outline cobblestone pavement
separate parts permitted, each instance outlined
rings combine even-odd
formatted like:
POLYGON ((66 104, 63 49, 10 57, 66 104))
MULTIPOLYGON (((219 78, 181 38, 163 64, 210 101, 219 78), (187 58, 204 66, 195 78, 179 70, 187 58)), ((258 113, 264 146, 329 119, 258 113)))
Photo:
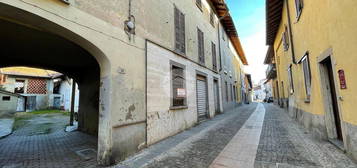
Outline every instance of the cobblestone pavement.
POLYGON ((272 167, 322 167, 345 168, 357 167, 350 159, 334 146, 328 142, 318 141, 309 134, 296 122, 292 120, 284 110, 272 104, 265 104, 266 112, 257 153, 255 167, 259 168, 272 167))
POLYGON ((204 168, 208 167, 237 132, 253 112, 257 104, 253 103, 254 104, 242 106, 224 114, 218 116, 176 136, 170 138, 148 148, 148 150, 144 151, 136 157, 132 158, 116 167, 127 167, 164 168, 176 168, 180 167, 185 168, 204 168), (166 148, 163 152, 160 148, 166 148), (141 160, 139 158, 147 158, 141 160))
MULTIPOLYGON (((22 167, 35 168, 45 168, 56 167, 60 168, 81 167, 96 167, 96 147, 97 143, 96 138, 80 132, 72 132, 68 133, 64 132, 64 127, 59 127, 61 124, 50 124, 48 120, 42 118, 33 123, 35 124, 28 123, 21 129, 16 130, 13 134, 8 136, 4 139, 0 139, 0 168, 18 168, 22 167), (44 129, 39 128, 39 124, 42 128, 45 126, 52 125, 48 128, 44 129), (38 131, 34 131, 28 128, 38 128, 38 131), (42 121, 47 121, 44 123, 40 122, 42 121)), ((56 118, 56 120, 65 116, 50 116, 56 118)), ((66 116, 64 122, 68 122, 70 120, 66 116)))

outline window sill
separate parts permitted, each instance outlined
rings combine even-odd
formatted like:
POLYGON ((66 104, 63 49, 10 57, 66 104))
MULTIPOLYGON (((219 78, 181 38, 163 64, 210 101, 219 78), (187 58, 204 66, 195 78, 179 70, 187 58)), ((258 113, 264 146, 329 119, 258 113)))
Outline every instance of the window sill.
POLYGON ((182 56, 183 57, 187 57, 186 54, 176 49, 175 49, 172 51, 178 55, 182 56))
POLYGON ((188 106, 170 106, 170 110, 177 110, 188 109, 188 106))

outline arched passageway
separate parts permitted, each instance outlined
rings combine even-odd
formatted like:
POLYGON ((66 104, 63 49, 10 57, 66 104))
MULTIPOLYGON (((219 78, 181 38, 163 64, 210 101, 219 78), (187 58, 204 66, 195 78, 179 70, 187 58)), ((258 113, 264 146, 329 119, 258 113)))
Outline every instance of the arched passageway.
MULTIPOLYGON (((27 66, 53 70, 64 74, 75 80, 78 84, 79 89, 81 93, 80 95, 78 123, 79 131, 98 137, 99 123, 99 115, 101 111, 99 108, 101 77, 104 73, 106 67, 102 68, 100 66, 106 65, 108 61, 103 58, 98 58, 98 55, 95 56, 78 44, 72 41, 85 41, 81 44, 87 47, 93 45, 83 39, 68 39, 70 36, 76 38, 76 34, 72 34, 67 30, 46 20, 36 16, 37 21, 26 23, 21 20, 9 17, 3 17, 0 11, 0 35, 1 39, 0 44, 0 68, 12 66, 27 66), (52 30, 46 30, 35 26, 39 22, 52 25, 47 27, 55 27, 62 31, 58 34, 53 33, 52 30), (67 37, 60 36, 63 32, 67 37)), ((102 53, 93 47, 90 52, 102 53)), ((28 163, 30 158, 25 158, 21 164, 28 163)), ((59 152, 57 151, 49 151, 44 150, 36 152, 59 152)), ((99 160, 103 159, 106 156, 98 156, 99 160)), ((58 158, 58 162, 62 160, 67 158, 58 158)), ((35 152, 25 150, 22 152, 35 152)), ((103 141, 99 137, 97 141, 103 141)), ((99 152, 102 149, 99 144, 99 152)), ((5 6, 0 5, 0 9, 5 6)), ((22 14, 27 12, 20 11, 22 14)))

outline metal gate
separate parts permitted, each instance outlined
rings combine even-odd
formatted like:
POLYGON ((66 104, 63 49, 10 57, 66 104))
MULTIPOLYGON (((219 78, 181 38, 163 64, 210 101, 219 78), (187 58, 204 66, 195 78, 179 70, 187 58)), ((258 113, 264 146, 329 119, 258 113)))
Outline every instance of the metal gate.
POLYGON ((36 108, 36 96, 28 96, 26 100, 26 111, 34 111, 36 108))
POLYGON ((24 97, 20 97, 18 99, 17 106, 17 110, 15 111, 20 112, 26 111, 25 110, 25 98, 24 97))
POLYGON ((197 87, 196 91, 197 97, 197 103, 198 121, 200 122, 206 120, 208 116, 207 111, 208 113, 207 102, 207 85, 206 78, 199 76, 197 76, 197 84, 196 82, 197 87))
POLYGON ((60 109, 61 107, 61 97, 54 97, 53 108, 56 109, 60 109))
POLYGON ((218 81, 216 80, 214 80, 214 98, 215 112, 216 114, 220 112, 219 96, 219 88, 218 81))

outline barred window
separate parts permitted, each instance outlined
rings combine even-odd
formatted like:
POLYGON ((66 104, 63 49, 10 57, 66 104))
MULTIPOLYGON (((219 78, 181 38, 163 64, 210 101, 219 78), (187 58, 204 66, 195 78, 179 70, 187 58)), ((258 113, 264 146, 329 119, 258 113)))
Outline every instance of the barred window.
POLYGON ((171 66, 172 82, 172 106, 175 107, 182 106, 186 106, 186 94, 185 79, 184 70, 184 66, 178 65, 175 63, 174 62, 171 66))
POLYGON ((185 16, 180 10, 175 7, 174 21, 175 23, 175 50, 180 53, 183 54, 185 54, 186 49, 185 46, 185 16))

